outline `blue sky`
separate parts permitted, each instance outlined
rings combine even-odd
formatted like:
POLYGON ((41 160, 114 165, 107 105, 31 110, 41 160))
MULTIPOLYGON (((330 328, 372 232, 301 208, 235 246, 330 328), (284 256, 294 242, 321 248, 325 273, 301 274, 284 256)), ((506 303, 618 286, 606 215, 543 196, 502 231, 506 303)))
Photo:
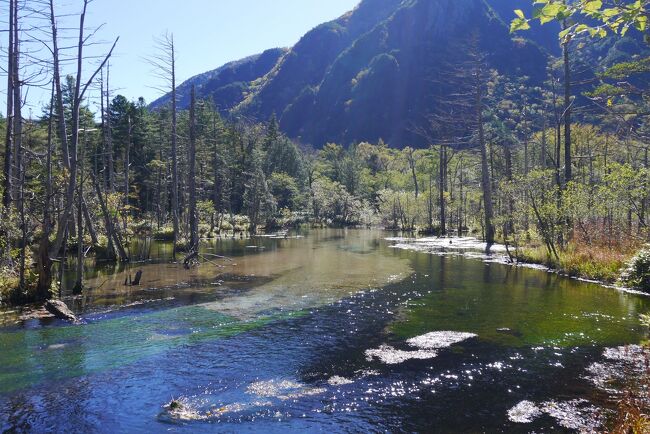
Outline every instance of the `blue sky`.
MULTIPOLYGON (((122 93, 130 99, 142 96, 149 102, 158 97, 160 92, 150 87, 157 84, 143 58, 150 54, 154 44, 153 38, 167 31, 174 33, 178 54, 177 76, 180 82, 192 76, 215 68, 227 62, 260 52, 268 48, 290 46, 296 43, 302 35, 320 23, 333 19, 354 8, 359 0, 95 0, 89 5, 88 26, 105 24, 97 36, 98 40, 107 41, 119 35, 120 39, 111 63, 111 87, 115 93, 122 93)), ((81 0, 58 0, 56 4, 60 15, 80 11, 81 0)), ((47 99, 49 94, 32 90, 30 94, 30 105, 36 107, 41 106, 36 100, 47 99)), ((1 79, 2 92, 0 98, 4 102, 6 80, 4 75, 1 79)), ((100 52, 100 46, 92 49, 92 54, 100 52)), ((6 47, 6 40, 0 46, 6 47)), ((6 34, 0 33, 4 39, 6 34)))

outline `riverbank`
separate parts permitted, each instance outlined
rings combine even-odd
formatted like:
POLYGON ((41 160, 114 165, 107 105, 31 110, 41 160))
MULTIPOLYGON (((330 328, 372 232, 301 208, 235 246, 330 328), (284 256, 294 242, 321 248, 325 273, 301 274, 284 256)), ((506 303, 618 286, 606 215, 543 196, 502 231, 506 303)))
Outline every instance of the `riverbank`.
POLYGON ((543 265, 553 270, 569 276, 600 282, 610 285, 620 282, 622 274, 628 264, 638 251, 638 248, 626 248, 622 250, 606 246, 579 244, 571 242, 566 249, 557 251, 557 257, 550 255, 544 246, 534 244, 522 247, 512 253, 518 261, 543 265))
MULTIPOLYGON (((430 250, 442 249, 456 251, 463 251, 465 255, 494 262, 511 263, 514 259, 518 264, 548 269, 547 271, 574 278, 630 290, 650 291, 629 284, 622 278, 633 259, 643 247, 637 244, 623 246, 613 246, 570 242, 564 250, 559 250, 557 257, 548 254, 546 247, 536 242, 517 247, 494 244, 490 247, 490 256, 484 257, 487 246, 484 242, 472 237, 386 237, 387 240, 399 243, 416 241, 417 249, 430 250)), ((9 306, 28 305, 34 301, 27 296, 17 297, 18 275, 15 269, 3 269, 0 274, 0 305, 9 306)), ((250 239, 255 238, 245 231, 215 234, 207 230, 202 237, 204 242, 231 238, 250 239)), ((29 295, 29 286, 36 283, 37 277, 28 267, 27 279, 28 287, 24 294, 29 295)), ((159 233, 149 235, 152 240, 165 241, 159 238, 159 233)), ((640 274, 649 273, 642 263, 640 274)), ((637 282, 645 279, 637 277, 637 282)), ((386 230, 387 235, 393 231, 386 230)), ((286 235, 286 229, 281 235, 286 235)))
POLYGON ((393 247, 439 254, 460 254, 489 262, 497 262, 545 269, 546 271, 573 278, 629 290, 650 293, 649 280, 650 266, 647 259, 640 254, 648 250, 639 245, 616 248, 594 244, 590 245, 570 242, 564 250, 558 251, 557 257, 550 255, 544 246, 532 243, 524 246, 515 247, 497 243, 489 246, 484 242, 476 238, 470 237, 387 237, 386 240, 394 242, 393 247))
MULTIPOLYGON (((647 343, 641 344, 609 348, 604 351, 604 361, 591 364, 583 376, 599 390, 600 396, 597 407, 584 400, 561 402, 555 400, 539 403, 524 400, 510 410, 509 415, 513 422, 527 424, 546 414, 556 419, 561 426, 583 432, 596 432, 602 430, 613 433, 650 433, 650 350, 647 343)), ((474 238, 409 238, 393 237, 386 240, 394 242, 392 248, 422 252, 440 256, 460 256, 479 259, 489 263, 497 263, 541 269, 551 273, 618 289, 629 293, 642 294, 637 290, 627 288, 622 285, 630 280, 643 281, 643 274, 650 269, 645 260, 647 254, 640 254, 638 248, 628 249, 624 252, 601 246, 578 246, 572 243, 553 260, 542 246, 530 246, 516 249, 500 244, 490 246, 474 238)), ((646 327, 650 327, 650 317, 641 314, 641 322, 646 327)), ((579 333, 587 333, 587 329, 581 329, 579 333)))

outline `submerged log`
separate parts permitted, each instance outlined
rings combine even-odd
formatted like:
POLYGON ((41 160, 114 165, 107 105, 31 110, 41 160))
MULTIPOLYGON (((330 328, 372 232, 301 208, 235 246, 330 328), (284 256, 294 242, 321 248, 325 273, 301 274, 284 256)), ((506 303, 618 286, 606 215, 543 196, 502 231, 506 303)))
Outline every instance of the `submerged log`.
POLYGON ((48 300, 45 304, 45 309, 57 318, 75 323, 77 323, 78 319, 65 303, 59 300, 48 300))

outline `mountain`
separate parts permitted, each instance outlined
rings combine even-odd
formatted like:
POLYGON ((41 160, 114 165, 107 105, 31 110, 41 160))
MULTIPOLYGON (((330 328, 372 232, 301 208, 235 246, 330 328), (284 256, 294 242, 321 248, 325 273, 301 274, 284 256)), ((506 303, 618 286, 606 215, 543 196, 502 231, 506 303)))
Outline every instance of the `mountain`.
MULTIPOLYGON (((240 115, 261 121, 267 120, 275 112, 283 132, 303 143, 321 146, 328 142, 347 144, 362 141, 377 142, 380 138, 394 146, 424 146, 423 139, 413 132, 432 108, 432 95, 440 94, 446 83, 440 79, 463 54, 468 39, 475 38, 490 67, 505 75, 529 77, 532 85, 544 81, 549 55, 559 55, 558 26, 552 23, 545 26, 534 25, 530 32, 514 36, 508 32, 514 9, 520 8, 532 15, 531 0, 363 0, 355 9, 339 18, 314 28, 290 49, 275 49, 229 64, 210 72, 193 77, 179 87, 180 107, 188 106, 190 84, 196 84, 199 98, 213 99, 224 115, 240 115)), ((605 44, 589 56, 599 59, 612 58, 605 44)), ((154 109, 170 101, 168 95, 152 103, 154 109)))
MULTIPOLYGON (((268 49, 260 54, 255 55, 236 61, 228 63, 214 70, 192 77, 177 87, 178 99, 179 106, 185 108, 189 107, 191 86, 195 84, 197 94, 200 98, 213 101, 222 113, 226 114, 240 103, 247 96, 253 81, 268 74, 288 50, 282 48, 268 49)), ((150 104, 150 108, 157 109, 162 107, 171 101, 171 95, 167 94, 150 104)))
MULTIPOLYGON (((281 110, 276 109, 282 130, 300 141, 319 146, 329 141, 346 144, 363 140, 375 142, 381 138, 393 145, 423 145, 422 139, 411 132, 422 119, 431 102, 428 96, 437 93, 444 84, 431 80, 452 64, 452 57, 458 54, 448 49, 472 35, 476 36, 489 64, 502 73, 513 75, 527 75, 535 81, 542 81, 547 56, 536 44, 520 38, 512 39, 507 25, 487 3, 481 0, 418 0, 401 2, 392 14, 345 48, 327 68, 322 80, 318 85, 303 88, 299 96, 281 110)), ((261 109, 265 100, 274 97, 265 90, 264 85, 235 110, 253 117, 264 118, 268 113, 261 109)))

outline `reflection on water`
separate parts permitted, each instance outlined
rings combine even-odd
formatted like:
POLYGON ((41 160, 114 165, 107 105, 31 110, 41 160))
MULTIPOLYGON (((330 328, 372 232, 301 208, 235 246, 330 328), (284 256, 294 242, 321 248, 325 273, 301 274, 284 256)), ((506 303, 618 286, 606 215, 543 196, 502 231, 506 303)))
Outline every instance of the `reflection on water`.
POLYGON ((580 402, 579 411, 601 405, 594 384, 584 373, 603 358, 603 348, 640 342, 646 334, 636 319, 649 308, 648 299, 530 269, 518 269, 455 256, 448 257, 392 248, 382 232, 323 230, 295 239, 218 240, 203 246, 203 252, 233 257, 190 270, 165 261, 169 253, 164 245, 152 245, 154 262, 114 268, 89 269, 88 289, 82 297, 66 299, 87 323, 75 327, 56 322, 31 321, 0 330, 0 430, 75 432, 147 432, 168 430, 194 432, 252 430, 264 432, 317 431, 551 431, 569 427, 571 404, 580 402), (142 269, 142 287, 124 287, 125 277, 142 269), (170 399, 177 398, 184 407, 169 412, 170 399))
POLYGON ((633 330, 640 331, 637 314, 647 307, 647 298, 632 296, 596 285, 577 282, 554 274, 507 266, 498 266, 460 257, 431 256, 426 254, 416 256, 416 269, 428 269, 424 275, 417 273, 411 277, 413 285, 423 286, 421 297, 408 301, 400 311, 400 320, 391 326, 391 330, 398 335, 406 337, 422 334, 430 330, 463 330, 478 334, 482 339, 509 346, 522 346, 549 345, 567 347, 576 345, 611 344, 627 341, 633 330), (436 290, 430 291, 426 286, 433 286, 436 290))
POLYGON ((269 238, 245 239, 219 239, 201 246, 205 261, 201 266, 187 270, 180 264, 170 264, 171 253, 165 246, 160 247, 161 256, 155 258, 156 263, 136 264, 95 269, 84 283, 90 290, 72 302, 79 311, 91 310, 98 306, 122 305, 146 300, 178 297, 190 303, 218 300, 205 307, 239 317, 251 317, 264 310, 302 308, 330 302, 362 290, 381 288, 389 281, 406 277, 412 272, 408 260, 387 256, 377 249, 379 241, 376 233, 355 231, 345 238, 341 232, 323 231, 306 238, 273 239, 269 238), (143 272, 140 287, 125 286, 124 282, 139 270, 143 272), (209 254, 226 255, 230 260, 222 260, 209 254), (247 297, 241 297, 244 290, 247 297))

